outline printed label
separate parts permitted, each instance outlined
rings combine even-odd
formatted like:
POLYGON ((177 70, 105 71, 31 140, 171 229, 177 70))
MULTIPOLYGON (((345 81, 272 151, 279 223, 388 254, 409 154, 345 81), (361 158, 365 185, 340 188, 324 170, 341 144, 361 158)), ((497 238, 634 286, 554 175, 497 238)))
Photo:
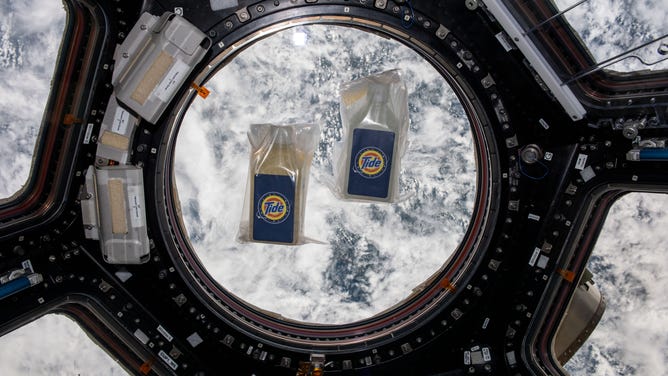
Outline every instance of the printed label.
POLYGON ((159 357, 168 365, 174 370, 176 370, 178 368, 178 364, 166 353, 162 350, 160 350, 159 353, 159 357))
POLYGON ((290 176, 262 174, 257 174, 254 178, 253 207, 253 225, 252 240, 287 243, 294 243, 294 216, 295 182, 290 176))
POLYGON ((487 362, 491 361, 491 358, 490 349, 486 347, 483 347, 482 350, 483 359, 486 363, 487 362))
POLYGON ((352 169, 363 177, 371 179, 381 177, 386 170, 387 164, 387 158, 383 152, 383 151, 375 147, 370 147, 362 149, 358 152, 355 158, 356 164, 352 169))
POLYGON ((173 336, 164 328, 160 325, 157 328, 158 332, 162 334, 167 340, 169 342, 171 342, 173 338, 173 336))
POLYGON ((536 221, 539 221, 540 220, 540 216, 539 216, 535 214, 531 213, 529 214, 528 215, 528 219, 536 221))
POLYGON ((119 106, 118 106, 115 113, 111 130, 116 133, 121 134, 125 134, 127 130, 130 115, 128 111, 119 106))
POLYGON ((388 197, 395 137, 395 132, 357 128, 353 130, 352 141, 352 145, 347 192, 352 195, 356 195, 383 198, 388 197))
POLYGON ((529 265, 532 266, 534 266, 540 254, 541 249, 536 247, 529 261, 529 265))
POLYGON ((162 80, 156 87, 154 91, 154 95, 164 102, 169 102, 176 91, 182 82, 189 69, 187 64, 180 60, 176 60, 174 64, 162 80))
POLYGON ((142 187, 134 185, 127 187, 128 195, 128 204, 130 215, 131 226, 134 228, 141 227, 145 225, 144 216, 144 209, 142 204, 141 195, 141 191, 142 187))
POLYGON ((550 128, 549 124, 543 119, 541 119, 543 118, 539 119, 539 122, 542 127, 547 130, 548 129, 550 128))
POLYGON ((88 123, 87 126, 84 137, 83 143, 85 144, 89 144, 91 139, 93 129, 94 125, 93 123, 88 123))
POLYGON ((575 165, 575 169, 582 170, 586 167, 586 164, 588 157, 586 154, 579 154, 575 165))
POLYGON ((290 207, 289 202, 285 196, 278 192, 268 192, 259 199, 256 215, 267 223, 274 224, 279 224, 283 222, 288 218, 290 211, 290 207))

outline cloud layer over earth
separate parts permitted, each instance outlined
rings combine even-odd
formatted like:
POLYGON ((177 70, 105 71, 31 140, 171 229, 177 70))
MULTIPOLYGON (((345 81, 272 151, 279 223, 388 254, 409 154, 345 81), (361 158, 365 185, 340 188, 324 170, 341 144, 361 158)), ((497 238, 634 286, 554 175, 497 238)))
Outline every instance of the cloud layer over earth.
MULTIPOLYGON (((293 61, 291 49, 272 48, 271 59, 257 54, 245 60, 246 66, 230 66, 219 82, 212 82, 213 96, 205 101, 198 100, 182 135, 177 172, 183 177, 223 179, 223 186, 194 185, 180 178, 179 186, 192 240, 207 265, 242 265, 251 256, 255 265, 242 273, 221 269, 220 282, 251 302, 276 304, 267 308, 304 320, 343 322, 370 315, 400 299, 406 290, 394 296, 380 286, 411 286, 427 277, 423 274, 413 275, 410 268, 419 261, 433 272, 448 255, 444 252, 398 255, 392 244, 408 244, 421 251, 438 242, 444 251, 452 249, 468 217, 451 214, 471 211, 467 195, 473 182, 468 179, 446 189, 437 176, 471 176, 470 146, 466 134, 434 128, 434 124, 452 124, 461 131, 462 109, 455 104, 439 80, 428 80, 430 72, 411 63, 416 58, 383 42, 384 53, 367 55, 364 43, 349 45, 350 51, 319 50, 334 58, 293 61), (403 184, 411 198, 389 209, 380 205, 343 205, 330 213, 320 200, 329 196, 326 186, 333 141, 341 136, 336 125, 329 127, 317 153, 309 200, 315 211, 309 213, 306 234, 337 246, 338 253, 328 246, 310 245, 299 248, 241 247, 234 242, 242 199, 236 199, 223 214, 213 205, 223 192, 242 192, 245 185, 247 144, 244 128, 253 121, 302 121, 337 124, 336 86, 341 79, 356 78, 355 73, 345 71, 352 66, 362 67, 358 76, 400 66, 405 70, 411 96, 411 135, 421 138, 406 155, 405 166, 418 166, 423 157, 434 155, 425 164, 408 172, 403 184), (236 105, 217 105, 213 95, 238 96, 236 105), (378 237, 372 234, 384 224, 402 230, 378 237), (306 71, 316 69, 313 74, 294 79, 288 73, 295 70, 306 71), (242 92, 232 89, 251 84, 260 93, 242 92), (205 145, 199 155, 183 144, 205 145), (434 230, 445 224, 454 230, 447 235, 434 230), (295 290, 310 296, 308 301, 287 293, 295 290), (245 280, 259 280, 257 288, 244 287, 245 280), (206 171, 191 168, 202 163, 214 166, 206 171), (375 222, 366 233, 363 229, 371 218, 375 222), (426 205, 444 199, 444 207, 426 205), (457 150, 445 154, 443 145, 457 150), (291 60, 289 67, 274 63, 291 60), (227 124, 231 117, 239 120, 234 124, 227 124), (320 84, 318 92, 308 88, 320 84), (307 108, 313 116, 304 116, 307 108)), ((664 252, 668 239, 668 195, 632 194, 617 202, 611 211, 590 263, 596 282, 609 303, 601 324, 567 367, 575 375, 667 375, 668 334, 668 309, 664 297, 668 287, 668 262, 664 252)), ((66 16, 59 1, 9 0, 0 4, 0 197, 10 196, 25 183, 50 84, 50 79, 66 16)), ((116 375, 125 373, 70 320, 62 316, 49 315, 0 338, 0 354, 2 375, 116 375)), ((632 44, 665 31, 665 1, 596 0, 568 16, 601 60, 632 44), (610 36, 627 35, 614 42, 610 36)), ((614 67, 623 71, 639 68, 631 59, 614 67)), ((332 43, 339 36, 319 35, 332 43)), ((557 2, 571 5, 574 0, 557 2)))
POLYGON ((26 182, 30 169, 32 156, 49 90, 56 58, 64 27, 65 17, 64 6, 57 1, 29 1, 17 0, 0 2, 0 91, 0 182, 0 197, 7 197, 19 190, 26 182))

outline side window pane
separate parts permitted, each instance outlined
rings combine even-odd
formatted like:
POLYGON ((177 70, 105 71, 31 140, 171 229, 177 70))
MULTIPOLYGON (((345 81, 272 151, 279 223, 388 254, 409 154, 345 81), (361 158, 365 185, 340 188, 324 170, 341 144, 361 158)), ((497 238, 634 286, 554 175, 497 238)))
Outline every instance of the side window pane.
POLYGON ((589 268, 594 275, 594 280, 606 300, 607 308, 598 326, 580 349, 566 365, 566 369, 573 375, 668 375, 668 303, 665 298, 668 291, 668 258, 665 253, 668 239, 668 195, 634 193, 625 196, 612 207, 589 262, 589 268))
POLYGON ((51 0, 10 0, 0 2, 0 199, 8 197, 20 190, 27 180, 30 171, 35 144, 50 89, 57 56, 63 35, 66 14, 62 2, 51 0))
POLYGON ((0 351, 0 367, 3 375, 13 376, 26 375, 93 375, 107 376, 126 375, 126 371, 109 356, 106 352, 96 345, 76 323, 65 316, 56 314, 49 314, 0 338, 0 349, 14 349, 10 351, 0 351))
POLYGON ((607 69, 620 72, 628 72, 648 69, 657 70, 668 68, 668 60, 660 61, 666 57, 665 49, 668 43, 668 25, 665 21, 666 11, 666 0, 626 0, 622 1, 602 0, 590 0, 583 2, 579 0, 553 0, 561 11, 576 6, 565 13, 565 18, 579 35, 597 62, 603 62, 627 51, 639 48, 630 54, 634 56, 610 65, 607 69), (646 43, 651 43, 644 47, 646 43))

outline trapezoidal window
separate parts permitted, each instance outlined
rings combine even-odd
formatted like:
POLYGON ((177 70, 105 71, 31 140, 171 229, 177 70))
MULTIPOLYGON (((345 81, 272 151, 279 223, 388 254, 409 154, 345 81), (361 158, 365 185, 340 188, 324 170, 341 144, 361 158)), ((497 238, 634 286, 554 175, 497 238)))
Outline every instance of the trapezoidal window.
POLYGON ((0 3, 0 200, 8 198, 18 192, 26 182, 31 169, 34 150, 41 127, 44 109, 48 99, 57 58, 63 35, 66 18, 66 12, 62 3, 55 1, 15 1, 11 0, 0 3))

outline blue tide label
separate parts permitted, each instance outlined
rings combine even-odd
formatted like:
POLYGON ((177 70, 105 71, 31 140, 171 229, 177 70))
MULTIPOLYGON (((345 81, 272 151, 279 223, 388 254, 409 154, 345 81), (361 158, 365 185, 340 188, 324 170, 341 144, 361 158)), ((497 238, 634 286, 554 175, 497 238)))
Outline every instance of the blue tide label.
POLYGON ((252 236, 253 240, 270 242, 293 243, 294 239, 294 212, 295 182, 290 176, 278 175, 259 174, 254 176, 253 209, 254 207, 253 226, 253 231, 252 236))
POLYGON ((353 130, 350 160, 348 185, 347 190, 348 194, 381 198, 387 198, 389 189, 393 153, 395 138, 395 133, 390 131, 383 131, 358 128, 353 130))

